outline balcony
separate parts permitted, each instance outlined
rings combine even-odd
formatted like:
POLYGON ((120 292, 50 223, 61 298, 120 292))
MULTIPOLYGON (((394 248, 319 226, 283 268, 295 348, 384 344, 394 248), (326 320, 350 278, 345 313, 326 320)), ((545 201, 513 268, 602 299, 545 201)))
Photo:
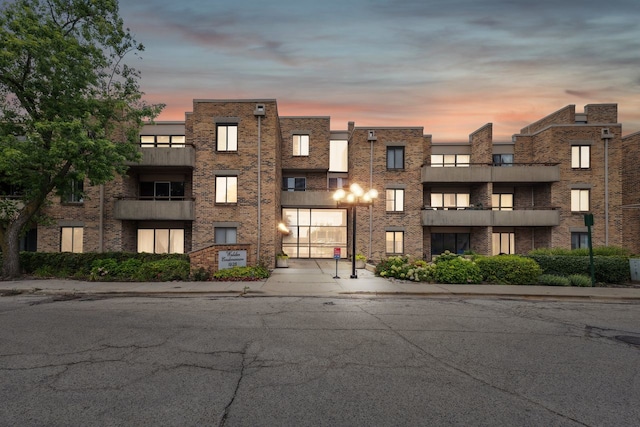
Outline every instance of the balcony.
POLYGON ((476 210, 471 209, 453 210, 444 210, 424 209, 422 212, 422 226, 447 226, 486 227, 490 226, 499 227, 528 227, 557 226, 560 222, 560 210, 552 208, 518 209, 512 211, 476 210))
POLYGON ((334 191, 322 190, 312 190, 310 191, 282 191, 281 196, 281 203, 282 207, 294 207, 317 208, 336 208, 336 203, 332 196, 334 191))
POLYGON ((189 145, 185 145, 171 148, 167 147, 149 147, 139 148, 142 155, 140 162, 129 162, 128 166, 151 166, 174 167, 186 167, 193 168, 195 164, 195 150, 193 146, 189 145))
POLYGON ((194 220, 194 202, 191 200, 173 201, 159 200, 132 200, 122 199, 115 202, 114 217, 119 220, 194 220))
POLYGON ((558 164, 514 164, 511 166, 493 166, 490 164, 473 164, 468 167, 432 167, 428 165, 422 167, 422 183, 482 183, 486 182, 519 183, 555 182, 560 180, 560 170, 558 164))

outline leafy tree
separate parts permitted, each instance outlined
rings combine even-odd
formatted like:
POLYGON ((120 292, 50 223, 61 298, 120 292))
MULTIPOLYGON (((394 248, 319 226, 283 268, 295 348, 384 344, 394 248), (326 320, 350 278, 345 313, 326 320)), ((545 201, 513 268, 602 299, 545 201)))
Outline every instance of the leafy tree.
POLYGON ((0 247, 3 258, 3 278, 16 277, 20 272, 18 252, 20 235, 39 217, 51 194, 63 195, 71 189, 74 181, 87 179, 91 185, 104 183, 125 172, 125 162, 136 160, 139 155, 134 142, 143 120, 155 117, 164 106, 145 104, 139 86, 139 71, 123 63, 126 54, 137 55, 143 48, 122 25, 117 0, 18 0, 2 5, 0 11, 0 136, 0 189, 10 187, 19 190, 20 199, 0 198, 0 247))

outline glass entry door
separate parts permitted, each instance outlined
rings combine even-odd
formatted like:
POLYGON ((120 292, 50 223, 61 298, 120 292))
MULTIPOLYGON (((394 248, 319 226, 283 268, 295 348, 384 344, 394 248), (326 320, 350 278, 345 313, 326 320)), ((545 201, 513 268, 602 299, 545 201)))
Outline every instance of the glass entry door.
POLYGON ((293 258, 333 258, 334 248, 341 248, 341 253, 346 255, 347 237, 347 209, 315 209, 293 208, 283 208, 282 213, 283 220, 289 229, 291 233, 283 238, 283 251, 293 258))

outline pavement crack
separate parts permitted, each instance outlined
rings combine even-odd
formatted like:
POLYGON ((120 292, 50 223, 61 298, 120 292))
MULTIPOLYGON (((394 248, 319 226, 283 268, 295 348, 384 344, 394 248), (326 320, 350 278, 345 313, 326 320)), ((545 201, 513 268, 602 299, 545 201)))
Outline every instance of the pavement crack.
POLYGON ((241 384, 245 374, 245 371, 250 362, 247 361, 247 354, 251 343, 247 343, 243 349, 241 353, 242 357, 241 363, 241 367, 237 381, 232 395, 229 401, 225 407, 223 411, 220 419, 217 426, 223 427, 225 425, 230 409, 234 402, 236 398, 241 384))

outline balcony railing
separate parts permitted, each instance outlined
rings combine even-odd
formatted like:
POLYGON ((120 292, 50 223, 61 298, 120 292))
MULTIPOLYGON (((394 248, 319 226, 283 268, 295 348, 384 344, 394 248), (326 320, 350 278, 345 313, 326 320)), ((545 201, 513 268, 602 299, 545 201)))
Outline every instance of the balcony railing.
POLYGON ((142 156, 140 162, 130 162, 129 166, 157 166, 186 167, 193 168, 195 165, 195 150, 193 146, 184 144, 171 146, 158 144, 157 146, 148 146, 142 145, 140 149, 142 156))
POLYGON ((114 217, 119 220, 195 220, 194 209, 194 200, 149 200, 127 199, 123 198, 115 201, 114 217))
POLYGON ((477 226, 486 227, 490 226, 499 227, 524 227, 557 226, 560 222, 560 210, 555 207, 538 207, 516 208, 513 210, 499 210, 472 208, 441 208, 425 207, 422 212, 422 226, 477 226))
POLYGON ((484 163, 478 164, 474 163, 467 166, 447 167, 434 167, 430 165, 423 165, 421 173, 423 183, 467 183, 474 182, 479 183, 488 182, 523 183, 550 182, 556 182, 560 180, 560 171, 558 163, 517 163, 497 166, 492 163, 484 163))
POLYGON ((336 208, 336 203, 332 196, 336 189, 327 190, 326 188, 320 189, 314 189, 306 188, 305 191, 292 191, 285 189, 281 192, 281 205, 284 207, 297 207, 320 208, 336 208))

